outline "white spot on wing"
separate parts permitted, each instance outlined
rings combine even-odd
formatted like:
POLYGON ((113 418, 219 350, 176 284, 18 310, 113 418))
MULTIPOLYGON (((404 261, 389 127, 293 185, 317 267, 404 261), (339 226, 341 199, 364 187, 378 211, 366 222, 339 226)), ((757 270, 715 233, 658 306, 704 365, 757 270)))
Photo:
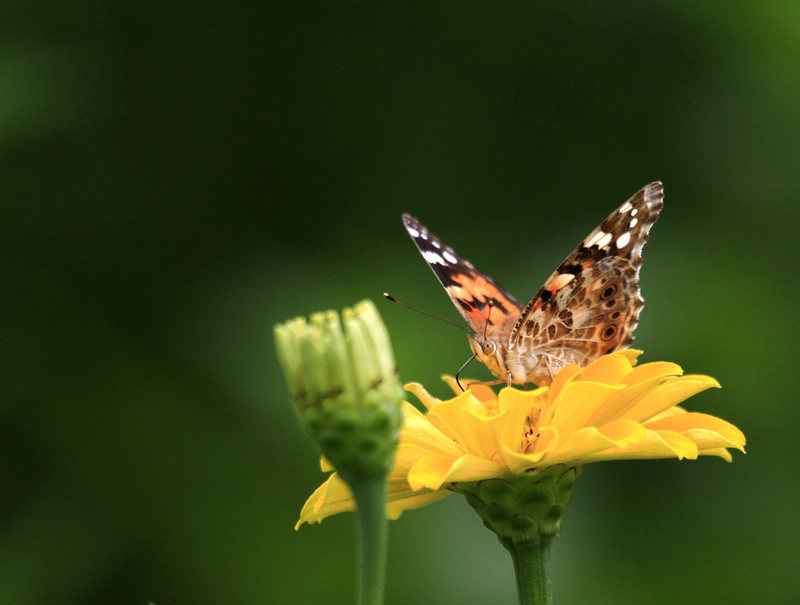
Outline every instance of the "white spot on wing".
POLYGON ((631 238, 631 232, 625 232, 617 238, 616 243, 617 248, 621 249, 626 247, 629 243, 631 238))
POLYGON ((442 247, 441 246, 440 242, 436 240, 432 240, 431 242, 434 247, 438 249, 442 247))
POLYGON ((630 212, 631 216, 636 216, 637 212, 638 214, 638 209, 635 209, 635 208, 630 212))
POLYGON ((632 205, 628 202, 626 201, 619 209, 620 212, 624 213, 629 211, 632 209, 632 205))
POLYGON ((422 251, 422 255, 426 261, 430 264, 436 264, 445 265, 444 260, 441 255, 436 252, 430 250, 422 251))
POLYGON ((605 233, 597 242, 597 244, 599 248, 603 248, 607 246, 611 241, 612 237, 611 233, 605 233))
POLYGON ((584 246, 588 248, 596 244, 600 240, 607 234, 601 230, 599 230, 584 242, 584 246))
POLYGON ((458 261, 457 257, 456 257, 450 252, 446 250, 445 251, 443 255, 445 260, 446 260, 451 263, 457 263, 458 261))
POLYGON ((420 236, 420 232, 416 229, 413 227, 408 226, 407 229, 410 235, 415 238, 420 236))
POLYGON ((629 222, 629 228, 634 228, 638 222, 638 219, 634 218, 629 222))
POLYGON ((573 280, 575 276, 566 272, 555 277, 546 287, 552 292, 556 292, 573 280))
POLYGON ((424 240, 428 240, 428 233, 424 231, 420 233, 420 237, 424 240))

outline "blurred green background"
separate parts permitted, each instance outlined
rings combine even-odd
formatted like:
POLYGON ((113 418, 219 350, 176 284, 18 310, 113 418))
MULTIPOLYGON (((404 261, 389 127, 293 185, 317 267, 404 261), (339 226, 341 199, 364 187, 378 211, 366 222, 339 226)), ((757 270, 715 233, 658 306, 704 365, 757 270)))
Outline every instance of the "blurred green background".
MULTIPOLYGON (((0 452, 0 602, 14 604, 351 603, 354 592, 353 519, 345 514, 296 532, 292 529, 305 498, 323 480, 315 451, 297 425, 274 353, 272 324, 294 316, 374 298, 392 334, 401 375, 445 395, 439 374, 455 372, 469 352, 460 332, 379 300, 384 289, 428 311, 459 318, 402 227, 400 213, 408 211, 525 301, 574 246, 629 195, 656 178, 665 182, 666 206, 646 248, 642 284, 647 303, 636 335, 646 361, 665 359, 719 379, 724 388, 692 398, 686 407, 720 415, 746 432, 749 452, 729 465, 717 459, 600 464, 584 473, 552 555, 558 603, 790 603, 800 590, 797 460, 797 259, 800 222, 800 10, 796 2, 390 3, 33 2, 0 6, 0 340, 0 452)), ((510 558, 460 498, 455 495, 392 522, 387 603, 514 603, 516 597, 510 558)))

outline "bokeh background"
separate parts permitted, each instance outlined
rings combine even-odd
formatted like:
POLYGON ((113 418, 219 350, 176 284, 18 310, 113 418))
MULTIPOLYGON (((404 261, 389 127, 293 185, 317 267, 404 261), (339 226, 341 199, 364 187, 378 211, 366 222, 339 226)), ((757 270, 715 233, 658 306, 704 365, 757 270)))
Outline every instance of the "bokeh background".
MULTIPOLYGON (((576 2, 393 2, 46 2, 37 0, 0 6, 0 356, 0 602, 12 604, 352 603, 354 591, 353 518, 344 514, 295 533, 293 526, 306 496, 322 481, 317 455, 296 422, 274 352, 273 324, 293 316, 374 298, 391 331, 402 378, 421 381, 443 396, 440 374, 455 372, 469 352, 459 331, 379 300, 382 291, 453 320, 459 317, 402 228, 400 213, 408 211, 523 300, 594 226, 643 184, 664 181, 667 203, 646 247, 642 284, 647 303, 636 335, 647 360, 669 360, 719 379, 724 389, 694 397, 687 407, 723 416, 745 430, 749 453, 729 465, 717 459, 600 464, 584 473, 553 553, 555 593, 559 603, 790 603, 800 591, 796 555, 800 540, 797 427, 798 237, 800 230, 800 9, 795 2, 576 2)), ((454 496, 392 522, 387 603, 514 603, 516 597, 510 558, 459 497, 454 496)))

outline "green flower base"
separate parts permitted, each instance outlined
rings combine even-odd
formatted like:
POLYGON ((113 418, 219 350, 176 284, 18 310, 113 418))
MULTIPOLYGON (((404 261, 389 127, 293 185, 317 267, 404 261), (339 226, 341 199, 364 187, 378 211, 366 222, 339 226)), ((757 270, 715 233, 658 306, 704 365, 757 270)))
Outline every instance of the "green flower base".
POLYGON ((553 538, 559 535, 561 519, 571 499, 575 482, 582 469, 558 465, 533 473, 479 481, 453 484, 450 489, 464 495, 468 502, 481 518, 485 526, 496 534, 501 542, 521 543, 553 538))
POLYGON ((485 526, 496 534, 501 543, 511 554, 515 569, 520 604, 531 605, 552 603, 552 589, 550 576, 549 549, 552 539, 559 535, 561 521, 572 496, 576 479, 584 468, 559 465, 522 475, 453 484, 449 488, 464 495, 468 502, 481 518, 485 526))

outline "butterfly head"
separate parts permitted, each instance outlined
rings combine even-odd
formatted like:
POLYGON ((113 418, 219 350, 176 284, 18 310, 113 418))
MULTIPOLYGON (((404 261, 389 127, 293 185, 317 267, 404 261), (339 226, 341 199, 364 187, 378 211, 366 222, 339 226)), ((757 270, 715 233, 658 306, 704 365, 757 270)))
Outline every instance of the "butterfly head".
POLYGON ((507 375, 506 364, 506 358, 507 346, 491 338, 487 338, 484 334, 468 336, 470 346, 477 360, 486 365, 493 374, 499 377, 503 377, 507 375))

